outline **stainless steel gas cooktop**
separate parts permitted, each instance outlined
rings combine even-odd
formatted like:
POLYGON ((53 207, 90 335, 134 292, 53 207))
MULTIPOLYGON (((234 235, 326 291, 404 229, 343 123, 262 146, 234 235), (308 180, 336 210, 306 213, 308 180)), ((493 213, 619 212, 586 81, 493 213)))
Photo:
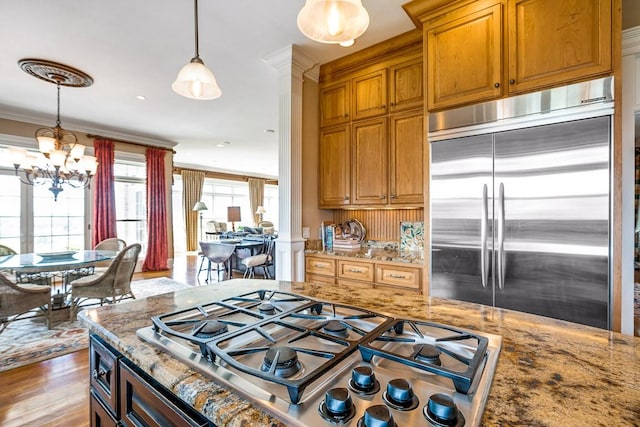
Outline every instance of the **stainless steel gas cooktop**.
POLYGON ((153 317, 150 326, 136 331, 140 338, 163 350, 222 385, 242 395, 255 405, 294 426, 327 426, 336 425, 366 427, 405 426, 476 426, 480 424, 501 347, 501 337, 415 319, 403 319, 357 307, 313 299, 290 293, 262 290, 228 298, 153 317))

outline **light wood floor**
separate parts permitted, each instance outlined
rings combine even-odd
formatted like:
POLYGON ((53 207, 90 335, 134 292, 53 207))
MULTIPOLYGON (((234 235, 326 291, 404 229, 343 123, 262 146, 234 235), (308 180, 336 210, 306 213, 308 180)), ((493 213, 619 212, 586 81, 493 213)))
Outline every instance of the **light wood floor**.
MULTIPOLYGON (((88 350, 82 350, 77 352, 0 373, 0 426, 5 427, 30 426, 55 426, 84 427, 90 425, 89 404, 89 371, 88 350)), ((188 255, 175 260, 174 270, 149 273, 135 273, 134 280, 157 277, 170 277, 178 281, 193 285, 203 284, 205 272, 200 275, 202 282, 198 282, 196 275, 198 267, 198 256, 188 255)))

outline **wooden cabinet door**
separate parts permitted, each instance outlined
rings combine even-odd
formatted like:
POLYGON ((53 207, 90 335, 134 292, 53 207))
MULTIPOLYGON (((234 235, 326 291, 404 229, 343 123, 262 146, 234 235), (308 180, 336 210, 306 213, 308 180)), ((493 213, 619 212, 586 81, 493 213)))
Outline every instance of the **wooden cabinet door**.
POLYGON ((390 82, 389 85, 389 111, 394 112, 423 106, 423 62, 421 57, 403 63, 392 66, 389 69, 390 82))
POLYGON ((539 88, 552 86, 609 72, 612 66, 611 41, 612 0, 513 0, 508 3, 509 53, 509 92, 528 91, 539 88))
POLYGON ((347 80, 342 81, 329 84, 320 88, 320 126, 325 127, 339 124, 346 123, 350 120, 349 114, 350 102, 350 82, 347 80))
POLYGON ((114 417, 118 418, 120 414, 118 403, 118 380, 119 382, 118 362, 119 356, 101 342, 92 336, 90 342, 89 354, 90 384, 93 391, 102 401, 114 417))
POLYGON ((337 207, 350 204, 350 188, 351 184, 350 177, 350 125, 344 125, 327 129, 323 129, 320 134, 319 173, 319 207, 337 207))
POLYGON ((389 189, 389 204, 409 204, 421 207, 424 203, 424 133, 423 122, 424 115, 423 110, 395 115, 391 116, 390 132, 389 189))
POLYGON ((427 85, 426 90, 428 111, 500 97, 503 93, 502 74, 502 3, 485 1, 465 7, 427 22, 424 27, 424 37, 427 53, 427 85))
POLYGON ((352 120, 358 120, 384 114, 387 112, 387 94, 386 69, 382 69, 365 75, 354 77, 352 80, 352 89, 353 93, 352 97, 353 103, 352 109, 353 115, 352 120))
POLYGON ((387 204, 387 158, 388 154, 387 143, 386 118, 379 118, 370 120, 353 123, 352 140, 352 193, 353 197, 352 204, 360 205, 387 204))

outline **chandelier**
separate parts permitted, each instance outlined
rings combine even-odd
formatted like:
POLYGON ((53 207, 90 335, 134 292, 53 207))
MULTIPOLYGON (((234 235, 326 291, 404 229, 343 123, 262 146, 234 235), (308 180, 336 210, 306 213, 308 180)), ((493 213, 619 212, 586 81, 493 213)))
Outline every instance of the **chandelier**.
POLYGON ((344 47, 348 47, 354 44, 356 38, 360 37, 366 30, 369 24, 369 16, 367 11, 363 6, 361 0, 306 0, 305 4, 299 13, 297 19, 297 24, 301 32, 307 37, 317 42, 333 44, 339 44, 344 47))
POLYGON ((23 183, 30 185, 50 183, 49 189, 54 195, 54 201, 62 190, 64 184, 77 188, 89 188, 91 178, 95 175, 98 164, 94 156, 84 155, 85 146, 79 144, 76 135, 62 128, 60 118, 60 86, 79 87, 88 87, 93 83, 93 79, 84 72, 65 65, 49 61, 37 59, 23 59, 18 62, 22 70, 33 76, 57 85, 57 115, 56 126, 52 128, 48 127, 37 129, 35 135, 40 153, 34 153, 18 147, 9 147, 9 154, 15 169, 15 173, 23 183))
POLYGON ((204 62, 200 59, 199 54, 198 19, 198 0, 194 0, 195 41, 195 56, 185 65, 180 70, 176 78, 171 87, 178 94, 188 98, 200 100, 207 100, 216 99, 220 97, 222 93, 220 88, 212 71, 204 65, 204 62))

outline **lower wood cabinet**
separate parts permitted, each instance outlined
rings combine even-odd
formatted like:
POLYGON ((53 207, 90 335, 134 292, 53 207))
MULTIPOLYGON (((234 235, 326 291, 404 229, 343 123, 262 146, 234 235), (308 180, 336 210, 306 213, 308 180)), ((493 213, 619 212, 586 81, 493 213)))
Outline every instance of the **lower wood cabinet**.
POLYGON ((305 280, 310 283, 325 284, 337 284, 344 287, 361 288, 395 288, 418 292, 422 292, 422 278, 423 268, 416 265, 375 261, 345 256, 321 255, 305 257, 306 273, 305 280))
POLYGON ((156 426, 160 427, 179 426, 214 426, 211 422, 188 405, 179 399, 150 376, 142 371, 95 335, 92 335, 90 341, 90 366, 91 374, 90 407, 92 427, 115 426, 133 426, 137 427, 156 426))

